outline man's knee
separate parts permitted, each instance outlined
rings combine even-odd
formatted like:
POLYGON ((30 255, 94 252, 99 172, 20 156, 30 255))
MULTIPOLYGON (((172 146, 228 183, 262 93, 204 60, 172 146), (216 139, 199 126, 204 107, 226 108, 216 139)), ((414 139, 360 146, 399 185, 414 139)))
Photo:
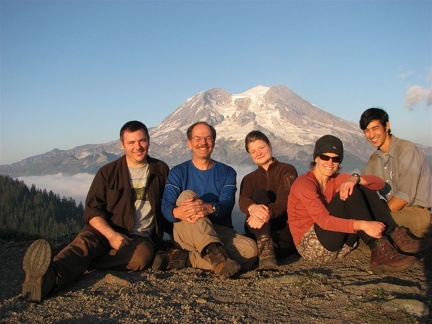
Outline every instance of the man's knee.
POLYGON ((150 264, 153 258, 154 254, 154 249, 152 245, 151 244, 147 244, 144 242, 137 245, 136 246, 133 252, 130 260, 127 266, 127 270, 138 271, 144 269, 146 266, 150 264))
POLYGON ((414 207, 406 207, 401 210, 396 212, 391 213, 393 218, 398 225, 406 227, 410 229, 411 233, 418 237, 423 237, 427 234, 430 229, 431 225, 431 214, 422 210, 418 209, 414 207))

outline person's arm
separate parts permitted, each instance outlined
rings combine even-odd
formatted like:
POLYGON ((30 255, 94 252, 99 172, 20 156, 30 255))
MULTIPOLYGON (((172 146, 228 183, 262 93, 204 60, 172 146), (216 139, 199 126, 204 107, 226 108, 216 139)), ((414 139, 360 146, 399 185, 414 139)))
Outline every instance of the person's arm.
POLYGON ((382 237, 382 234, 385 228, 385 227, 384 223, 375 221, 357 220, 355 220, 353 226, 355 232, 362 231, 363 231, 368 235, 374 238, 379 239, 382 237))
POLYGON ((183 165, 180 165, 173 168, 169 173, 163 196, 161 209, 164 216, 169 222, 187 221, 191 223, 196 223, 200 217, 201 218, 212 212, 212 205, 207 206, 201 199, 193 198, 186 199, 183 203, 177 206, 177 200, 184 188, 185 178, 183 165))
POLYGON ((252 198, 255 189, 253 185, 252 179, 253 173, 250 173, 243 178, 240 185, 239 200, 239 208, 244 214, 248 214, 248 209, 251 205, 255 204, 255 202, 252 198))
POLYGON ((163 195, 161 208, 164 216, 167 220, 173 223, 178 221, 174 215, 173 211, 176 207, 176 203, 177 199, 182 191, 182 172, 177 166, 171 169, 168 175, 167 183, 166 184, 163 195))
POLYGON ((353 233, 355 232, 353 227, 354 219, 345 219, 332 216, 323 203, 319 187, 315 180, 308 178, 298 178, 296 182, 297 197, 305 207, 309 215, 313 220, 317 224, 323 229, 328 230, 345 233, 353 233))
POLYGON ((298 175, 296 169, 291 165, 285 165, 282 173, 275 176, 279 179, 273 179, 278 182, 276 196, 276 200, 268 205, 271 220, 272 219, 277 218, 287 213, 286 207, 289 194, 292 186, 298 175))
POLYGON ((388 205, 391 211, 397 211, 402 209, 405 205, 409 205, 413 203, 417 194, 418 184, 420 180, 421 172, 424 161, 424 158, 422 154, 414 144, 410 143, 410 145, 401 146, 397 146, 394 159, 398 160, 393 162, 396 167, 394 178, 397 179, 392 181, 393 188, 392 196, 388 201, 388 205))
POLYGON ((128 245, 131 239, 125 235, 115 231, 112 228, 108 223, 105 218, 99 216, 95 216, 89 220, 89 224, 98 231, 109 241, 110 245, 113 249, 117 250, 124 246, 124 245, 128 245))
POLYGON ((225 172, 224 177, 225 180, 220 189, 220 194, 217 202, 213 203, 217 211, 211 215, 214 217, 222 219, 230 216, 232 211, 235 204, 235 192, 237 191, 236 182, 236 173, 234 169, 229 167, 224 171, 220 168, 219 172, 225 172))
POLYGON ((399 198, 395 196, 392 197, 392 198, 388 200, 387 205, 388 203, 388 206, 392 212, 398 211, 405 207, 408 203, 408 202, 399 198))
POLYGON ((372 175, 359 175, 354 173, 350 176, 346 174, 340 174, 339 177, 344 177, 344 180, 335 191, 339 193, 341 200, 346 200, 352 193, 356 185, 361 185, 366 187, 372 190, 379 190, 384 187, 385 183, 382 179, 376 176, 372 175))
POLYGON ((265 205, 261 204, 257 204, 252 198, 255 189, 253 185, 252 178, 257 173, 250 173, 243 178, 240 186, 239 203, 239 207, 242 212, 247 215, 246 223, 252 228, 259 229, 266 223, 270 220, 270 215, 269 208, 265 205))

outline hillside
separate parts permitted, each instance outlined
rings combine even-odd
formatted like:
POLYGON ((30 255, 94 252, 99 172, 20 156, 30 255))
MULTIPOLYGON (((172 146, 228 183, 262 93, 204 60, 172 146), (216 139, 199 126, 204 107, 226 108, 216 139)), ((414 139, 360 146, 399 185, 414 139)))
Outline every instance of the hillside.
POLYGON ((77 205, 74 199, 65 197, 60 198, 60 196, 51 191, 37 189, 34 184, 30 188, 22 181, 15 180, 6 176, 0 176, 0 208, 1 212, 0 219, 0 236, 5 237, 41 237, 58 241, 72 236, 78 232, 82 225, 82 217, 84 209, 82 204, 77 205))

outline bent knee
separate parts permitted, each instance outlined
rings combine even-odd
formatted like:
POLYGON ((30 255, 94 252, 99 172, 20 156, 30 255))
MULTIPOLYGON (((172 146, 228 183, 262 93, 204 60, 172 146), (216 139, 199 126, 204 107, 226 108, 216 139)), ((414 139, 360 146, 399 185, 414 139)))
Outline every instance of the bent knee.
POLYGON ((136 247, 127 266, 127 269, 130 270, 134 271, 138 271, 143 269, 150 264, 153 258, 154 252, 154 250, 152 246, 147 245, 143 244, 140 244, 136 246, 136 247))

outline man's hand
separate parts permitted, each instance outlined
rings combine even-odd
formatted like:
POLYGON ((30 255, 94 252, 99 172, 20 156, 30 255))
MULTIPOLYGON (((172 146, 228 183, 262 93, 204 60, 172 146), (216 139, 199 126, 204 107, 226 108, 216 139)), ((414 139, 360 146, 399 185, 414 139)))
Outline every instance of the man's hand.
POLYGON ((173 214, 176 219, 180 219, 181 221, 185 221, 191 223, 195 223, 201 218, 205 217, 213 212, 212 205, 208 203, 204 203, 201 199, 193 198, 193 197, 184 201, 181 205, 174 208, 173 210, 173 214))
POLYGON ((106 220, 106 219, 100 216, 96 216, 90 219, 89 224, 97 230, 109 241, 110 245, 113 249, 117 250, 124 246, 129 244, 132 239, 123 234, 117 232, 113 230, 106 220))
POLYGON ((118 250, 124 246, 129 245, 129 244, 132 240, 132 239, 125 235, 117 232, 114 232, 113 235, 108 238, 107 238, 109 242, 111 247, 116 250, 118 250))

